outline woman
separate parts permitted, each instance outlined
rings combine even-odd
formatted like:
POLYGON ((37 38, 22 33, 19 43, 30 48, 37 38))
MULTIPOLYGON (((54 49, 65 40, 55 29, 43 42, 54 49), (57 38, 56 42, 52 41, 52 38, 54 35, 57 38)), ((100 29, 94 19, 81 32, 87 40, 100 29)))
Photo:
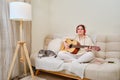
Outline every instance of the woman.
MULTIPOLYGON (((58 54, 58 58, 59 58, 65 61, 80 62, 80 63, 84 62, 88 62, 94 59, 94 56, 95 58, 93 51, 92 53, 92 48, 90 47, 86 47, 80 48, 80 50, 76 53, 78 54, 72 54, 72 53, 67 51, 68 48, 69 50, 70 46, 65 40, 64 43, 65 50, 60 50, 58 54)), ((79 45, 84 45, 93 46, 93 43, 91 39, 86 35, 86 31, 85 26, 81 24, 82 25, 78 25, 76 28, 76 32, 77 34, 74 39, 75 40, 76 40, 81 44, 79 45)))

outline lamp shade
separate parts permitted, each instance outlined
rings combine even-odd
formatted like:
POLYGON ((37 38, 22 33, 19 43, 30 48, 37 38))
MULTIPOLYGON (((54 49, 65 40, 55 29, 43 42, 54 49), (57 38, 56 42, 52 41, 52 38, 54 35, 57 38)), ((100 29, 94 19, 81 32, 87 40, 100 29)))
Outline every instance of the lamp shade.
POLYGON ((32 19, 31 6, 29 3, 21 2, 10 2, 9 6, 10 14, 10 19, 15 20, 20 20, 27 21, 31 21, 32 19))

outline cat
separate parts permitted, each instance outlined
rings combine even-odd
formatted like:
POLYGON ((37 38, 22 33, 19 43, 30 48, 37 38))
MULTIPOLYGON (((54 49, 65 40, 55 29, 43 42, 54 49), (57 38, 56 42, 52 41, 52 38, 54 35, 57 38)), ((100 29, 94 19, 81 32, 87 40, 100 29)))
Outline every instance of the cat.
POLYGON ((38 57, 40 58, 45 57, 55 57, 56 59, 57 56, 55 52, 50 50, 42 50, 44 49, 40 50, 38 53, 38 57))

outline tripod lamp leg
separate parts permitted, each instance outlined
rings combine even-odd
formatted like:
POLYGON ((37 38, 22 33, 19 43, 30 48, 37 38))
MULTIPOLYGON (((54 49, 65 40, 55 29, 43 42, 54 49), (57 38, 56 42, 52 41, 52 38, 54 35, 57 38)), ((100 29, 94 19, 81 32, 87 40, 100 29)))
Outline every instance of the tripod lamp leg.
POLYGON ((20 45, 21 44, 17 44, 13 58, 10 68, 8 75, 8 76, 7 80, 9 80, 11 75, 12 71, 15 61, 15 60, 17 56, 20 45))
POLYGON ((25 55, 29 66, 32 77, 33 80, 34 80, 34 75, 31 65, 30 59, 28 53, 27 46, 26 48, 26 43, 24 43, 23 48, 24 46, 25 55))
POLYGON ((26 65, 26 61, 25 56, 23 53, 24 48, 22 44, 21 49, 21 62, 23 63, 24 67, 24 75, 27 75, 26 65))

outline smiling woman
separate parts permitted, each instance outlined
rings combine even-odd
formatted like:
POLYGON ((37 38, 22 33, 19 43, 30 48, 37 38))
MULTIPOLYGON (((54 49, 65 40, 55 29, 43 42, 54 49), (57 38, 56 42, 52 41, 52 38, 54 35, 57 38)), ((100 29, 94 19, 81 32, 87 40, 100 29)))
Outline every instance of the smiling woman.
POLYGON ((84 25, 82 24, 81 24, 77 26, 76 29, 76 36, 72 39, 68 39, 64 41, 63 40, 64 46, 65 49, 59 51, 58 53, 58 57, 63 60, 67 61, 78 62, 82 63, 83 62, 88 62, 92 60, 92 58, 93 60, 95 56, 93 52, 92 53, 92 49, 93 48, 89 47, 94 45, 91 38, 90 37, 86 35, 86 29, 84 25), (78 48, 71 48, 69 47, 72 42, 74 44, 72 45, 81 46, 79 45, 84 45, 84 47, 81 47, 81 49, 77 47, 78 48), (86 45, 88 46, 85 46, 86 45))

